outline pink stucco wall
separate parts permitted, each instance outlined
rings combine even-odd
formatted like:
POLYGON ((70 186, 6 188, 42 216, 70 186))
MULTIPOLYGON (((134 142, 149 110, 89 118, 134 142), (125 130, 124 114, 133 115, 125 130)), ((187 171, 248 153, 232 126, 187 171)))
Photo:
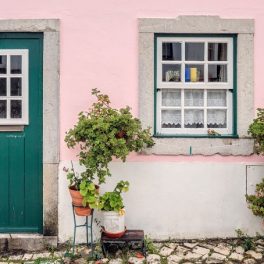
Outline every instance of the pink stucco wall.
MULTIPOLYGON (((264 90, 263 86, 264 80, 263 67, 264 55, 263 51, 264 43, 263 27, 264 23, 264 0, 199 0, 133 0, 99 0, 95 1, 87 0, 47 0, 43 1, 29 0, 13 0, 5 1, 1 0, 0 19, 39 18, 59 18, 61 22, 61 88, 60 92, 61 144, 61 160, 74 159, 73 152, 67 149, 63 140, 66 130, 70 128, 76 120, 77 113, 87 108, 91 102, 90 90, 95 87, 110 95, 113 103, 117 107, 130 105, 137 116, 138 112, 138 45, 137 18, 144 17, 160 17, 169 18, 181 15, 218 15, 224 18, 255 18, 255 107, 264 107, 264 90)), ((152 157, 132 156, 131 159, 140 161, 147 160, 173 160, 177 161, 188 160, 196 161, 200 160, 211 161, 243 161, 247 160, 254 161, 264 159, 254 156, 245 158, 239 157, 225 157, 215 156, 208 158, 199 156, 193 157, 152 157)))

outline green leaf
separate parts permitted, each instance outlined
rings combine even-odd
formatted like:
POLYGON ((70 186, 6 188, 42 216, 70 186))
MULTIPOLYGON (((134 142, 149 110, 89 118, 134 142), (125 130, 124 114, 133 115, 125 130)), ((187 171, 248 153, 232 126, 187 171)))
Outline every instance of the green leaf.
POLYGON ((88 190, 92 191, 95 190, 95 185, 93 183, 89 183, 91 184, 87 184, 89 185, 87 186, 88 190))

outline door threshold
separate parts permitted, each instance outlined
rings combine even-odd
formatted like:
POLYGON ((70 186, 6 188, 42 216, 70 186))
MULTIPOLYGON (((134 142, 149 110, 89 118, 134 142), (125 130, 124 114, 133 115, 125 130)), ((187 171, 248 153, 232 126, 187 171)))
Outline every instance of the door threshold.
POLYGON ((58 241, 58 237, 56 236, 45 236, 40 234, 32 233, 4 233, 6 234, 1 233, 0 236, 0 252, 4 252, 8 251, 17 250, 34 251, 43 250, 49 248, 57 248, 58 241))

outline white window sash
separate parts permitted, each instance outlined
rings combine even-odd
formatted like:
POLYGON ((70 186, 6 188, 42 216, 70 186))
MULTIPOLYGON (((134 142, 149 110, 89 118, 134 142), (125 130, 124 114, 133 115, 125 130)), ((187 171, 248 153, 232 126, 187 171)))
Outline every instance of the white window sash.
POLYGON ((159 37, 157 40, 157 88, 193 88, 218 89, 233 89, 233 38, 194 38, 170 37, 159 37), (205 43, 205 61, 185 61, 185 42, 201 42, 205 43), (162 61, 162 43, 164 42, 178 42, 182 43, 182 61, 162 61), (227 61, 208 61, 207 54, 207 47, 208 43, 227 43, 228 46, 227 51, 227 61), (208 74, 207 68, 209 64, 214 64, 221 65, 226 64, 228 69, 227 72, 227 82, 208 82, 207 78, 208 74), (162 64, 181 64, 181 82, 162 82, 162 64), (204 65, 204 76, 205 78, 204 82, 185 82, 185 64, 197 64, 204 65))
POLYGON ((206 106, 207 102, 207 93, 205 90, 204 97, 204 106, 199 107, 195 106, 190 107, 184 106, 184 91, 182 88, 181 93, 181 107, 171 107, 173 106, 167 107, 162 106, 162 92, 161 90, 157 92, 157 103, 160 107, 157 110, 156 120, 157 126, 157 133, 160 134, 174 135, 175 134, 193 134, 191 135, 207 134, 208 130, 209 129, 216 131, 217 133, 225 135, 225 134, 229 135, 232 134, 233 114, 232 100, 233 100, 232 96, 232 92, 227 92, 226 104, 227 105, 223 107, 217 106, 216 107, 206 106), (199 109, 204 110, 204 128, 184 128, 184 109, 199 109), (227 112, 227 128, 211 128, 207 128, 207 109, 226 110, 227 112), (181 128, 161 128, 161 111, 164 110, 181 110, 181 128))

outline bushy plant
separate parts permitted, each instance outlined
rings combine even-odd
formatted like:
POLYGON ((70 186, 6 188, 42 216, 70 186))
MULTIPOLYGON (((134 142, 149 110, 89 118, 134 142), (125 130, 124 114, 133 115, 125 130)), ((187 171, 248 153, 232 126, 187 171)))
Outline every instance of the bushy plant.
POLYGON ((75 126, 66 133, 65 140, 69 148, 76 148, 80 150, 78 155, 80 165, 84 166, 85 170, 79 174, 75 172, 73 167, 70 169, 65 169, 67 173, 67 177, 70 183, 69 187, 79 191, 84 198, 83 203, 84 206, 88 204, 92 208, 96 208, 109 211, 111 208, 115 211, 122 209, 124 207, 121 192, 128 191, 128 182, 121 181, 116 187, 114 191, 106 193, 100 198, 95 182, 96 178, 99 185, 105 182, 106 177, 111 175, 109 168, 109 164, 113 158, 120 159, 125 162, 128 155, 132 152, 141 152, 144 148, 153 146, 154 142, 150 133, 150 128, 143 129, 140 120, 132 115, 130 107, 115 109, 110 106, 111 103, 108 95, 102 94, 98 89, 93 89, 92 93, 97 100, 88 111, 79 113, 78 121, 75 126))
POLYGON ((126 157, 132 152, 140 152, 143 148, 153 146, 154 142, 150 133, 150 128, 144 129, 142 128, 140 120, 132 115, 130 107, 127 107, 119 109, 112 108, 110 105, 110 100, 108 96, 103 94, 97 89, 93 89, 92 94, 98 99, 87 112, 80 112, 77 124, 66 133, 65 141, 70 149, 78 146, 80 149, 79 158, 80 164, 85 166, 85 170, 80 177, 93 181, 97 176, 99 184, 104 183, 106 176, 111 176, 108 164, 109 165, 113 158, 121 159, 124 163, 126 161, 126 157))
POLYGON ((255 149, 258 155, 259 154, 264 154, 264 109, 258 108, 257 111, 257 118, 253 120, 253 122, 249 127, 248 133, 254 138, 255 142, 255 149))
MULTIPOLYGON (((264 154, 264 109, 257 108, 257 118, 253 120, 253 122, 249 127, 248 133, 254 138, 255 142, 255 149, 257 154, 264 154)), ((246 195, 246 198, 249 205, 249 207, 252 211, 254 215, 259 216, 263 218, 264 216, 264 178, 260 183, 256 185, 256 190, 254 195, 246 195)))

